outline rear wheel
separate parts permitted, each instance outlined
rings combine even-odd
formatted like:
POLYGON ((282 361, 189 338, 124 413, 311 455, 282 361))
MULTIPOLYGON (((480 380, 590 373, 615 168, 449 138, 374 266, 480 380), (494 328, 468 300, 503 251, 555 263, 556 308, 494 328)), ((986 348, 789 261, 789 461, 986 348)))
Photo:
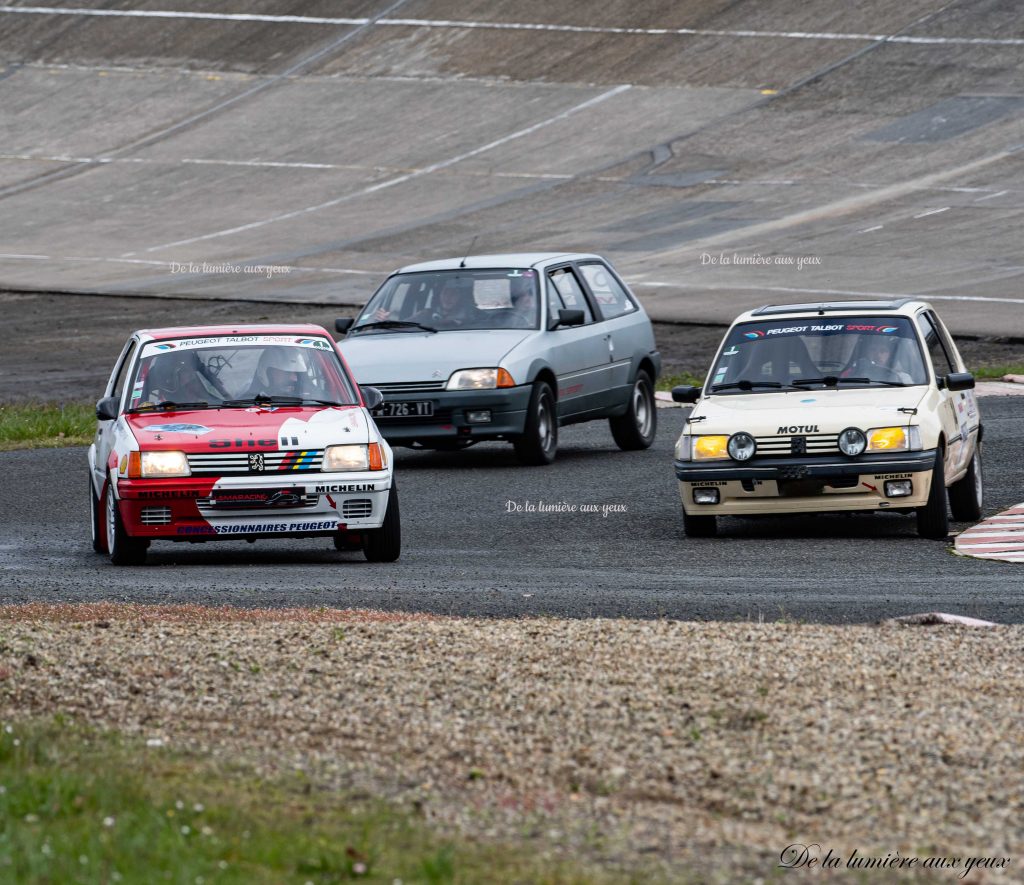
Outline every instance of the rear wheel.
POLYGON ((392 486, 389 493, 387 506, 383 523, 380 528, 368 531, 364 533, 363 549, 366 559, 371 562, 393 562, 399 558, 401 550, 401 537, 399 503, 397 486, 392 480, 392 486))
POLYGON ((145 561, 148 541, 134 538, 128 535, 120 515, 114 495, 113 483, 108 483, 105 508, 105 522, 107 549, 111 562, 115 565, 141 565, 145 561))
POLYGON ((954 519, 960 521, 975 521, 981 518, 984 500, 983 485, 983 475, 981 455, 981 447, 979 442, 976 448, 968 469, 964 477, 950 486, 948 491, 950 507, 954 519))
POLYGON ((550 384, 539 380, 534 386, 528 406, 527 416, 524 432, 512 441, 517 455, 523 463, 537 466, 549 464, 554 461, 557 451, 558 427, 555 400, 550 384))
POLYGON ((619 448, 623 450, 638 450, 650 447, 655 438, 657 426, 657 414, 652 380, 646 371, 641 370, 637 374, 631 394, 628 408, 624 415, 610 418, 609 422, 612 435, 619 448))
POLYGON ((103 519, 100 502, 96 497, 91 474, 90 472, 88 488, 91 531, 92 550, 97 553, 106 553, 106 545, 103 530, 103 519))
POLYGON ((717 517, 709 515, 692 515, 686 512, 685 507, 683 508, 683 518, 684 530, 687 536, 692 537, 713 537, 717 535, 717 517))
POLYGON ((947 504, 947 496, 944 477, 944 454, 940 448, 936 455, 936 461, 933 470, 929 494, 926 504, 922 507, 917 509, 916 513, 918 534, 922 537, 937 540, 944 540, 948 537, 949 527, 947 504))

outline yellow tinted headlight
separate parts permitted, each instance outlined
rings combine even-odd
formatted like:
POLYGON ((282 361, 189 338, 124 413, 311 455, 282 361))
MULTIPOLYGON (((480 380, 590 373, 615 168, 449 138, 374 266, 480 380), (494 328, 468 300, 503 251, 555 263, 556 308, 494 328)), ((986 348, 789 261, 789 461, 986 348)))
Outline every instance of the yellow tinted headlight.
POLYGON ((902 427, 885 427, 870 430, 867 435, 868 442, 867 451, 888 451, 905 450, 909 448, 906 429, 902 427))
POLYGON ((696 436, 693 441, 693 460, 702 460, 726 459, 730 457, 727 450, 729 436, 696 436))

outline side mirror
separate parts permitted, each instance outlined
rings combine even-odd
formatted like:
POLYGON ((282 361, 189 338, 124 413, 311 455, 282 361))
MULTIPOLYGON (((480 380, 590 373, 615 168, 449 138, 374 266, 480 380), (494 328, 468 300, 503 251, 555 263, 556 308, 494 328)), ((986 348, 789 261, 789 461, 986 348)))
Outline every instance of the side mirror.
POLYGON ((585 317, 583 310, 577 309, 559 309, 558 314, 558 325, 567 327, 574 326, 584 325, 585 317))
POLYGON ((115 396, 111 396, 100 399, 96 405, 96 416, 98 420, 103 421, 116 419, 118 415, 119 401, 119 397, 115 396))
POLYGON ((344 334, 350 329, 354 322, 354 318, 349 317, 347 318, 337 318, 334 325, 337 332, 344 334))
POLYGON ((950 391, 959 391, 975 389, 975 377, 969 372, 948 373, 945 377, 945 386, 950 391))
POLYGON ((371 411, 375 409, 383 403, 384 397, 380 390, 371 386, 360 387, 364 403, 366 408, 371 411))
POLYGON ((672 389, 671 394, 673 401, 681 403, 695 404, 703 392, 701 387, 687 386, 677 386, 672 389))

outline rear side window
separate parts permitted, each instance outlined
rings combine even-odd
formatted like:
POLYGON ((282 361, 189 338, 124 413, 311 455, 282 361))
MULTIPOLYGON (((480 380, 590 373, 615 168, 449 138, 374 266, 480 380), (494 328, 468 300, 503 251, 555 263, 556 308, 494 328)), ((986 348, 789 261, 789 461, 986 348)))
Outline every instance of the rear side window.
POLYGON ((553 297, 549 298, 549 307, 553 319, 557 319, 557 312, 559 308, 583 310, 584 315, 584 323, 593 323, 593 316, 581 286, 571 268, 559 268, 549 273, 549 279, 551 283, 551 293, 553 297))
POLYGON ((635 311, 636 307, 623 287, 601 262, 580 263, 579 268, 598 305, 601 314, 604 319, 611 319, 635 311))
POLYGON ((955 370, 950 356, 947 352, 938 331, 927 314, 920 314, 916 320, 924 338, 930 359, 937 379, 955 370))

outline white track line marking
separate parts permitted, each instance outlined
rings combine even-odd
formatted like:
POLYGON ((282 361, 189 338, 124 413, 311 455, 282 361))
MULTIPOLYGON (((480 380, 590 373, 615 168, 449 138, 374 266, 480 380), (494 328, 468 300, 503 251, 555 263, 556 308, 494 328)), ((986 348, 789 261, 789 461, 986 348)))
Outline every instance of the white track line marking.
POLYGON ((860 230, 858 233, 863 234, 872 232, 883 229, 884 225, 880 224, 860 230))
MULTIPOLYGON (((102 256, 54 256, 11 253, 0 253, 0 260, 9 259, 42 260, 76 262, 129 264, 166 268, 174 266, 180 267, 189 262, 102 256)), ((372 276, 380 278, 387 276, 388 271, 361 270, 346 268, 335 268, 273 264, 275 268, 286 270, 290 273, 325 273, 330 274, 372 276)), ((222 264, 227 263, 239 266, 267 264, 253 260, 238 260, 225 262, 205 261, 206 264, 222 264)), ((204 262, 191 262, 201 266, 204 262)))
MULTIPOLYGON (((463 30, 501 30, 644 36, 697 36, 762 39, 767 38, 807 40, 882 42, 918 45, 1024 46, 1023 38, 950 37, 912 36, 863 33, 821 32, 726 29, 606 27, 539 23, 417 19, 413 18, 381 18, 375 23, 380 26, 463 30)), ((327 17, 238 13, 192 12, 168 10, 128 10, 2 5, 0 12, 22 14, 180 19, 287 24, 363 26, 372 20, 365 18, 327 17)))
POLYGON ((872 291, 774 286, 744 286, 712 287, 676 282, 648 281, 634 281, 630 284, 635 287, 690 289, 705 291, 720 289, 724 291, 769 291, 813 295, 844 296, 885 299, 916 298, 927 301, 941 300, 947 301, 986 302, 1018 304, 1024 304, 1024 299, 978 296, 961 296, 882 292, 872 291))
MULTIPOLYGON (((522 129, 513 132, 478 147, 420 169, 382 181, 334 199, 260 220, 198 236, 146 248, 145 253, 227 236, 320 211, 403 183, 413 179, 445 169, 465 160, 481 154, 528 135, 605 101, 630 89, 630 85, 623 84, 522 129)), ((129 252, 124 257, 136 254, 129 252)))
POLYGON ((942 213, 948 211, 951 207, 947 206, 945 207, 939 208, 926 211, 913 216, 914 219, 919 219, 942 213))
MULTIPOLYGON (((175 159, 119 157, 75 157, 62 155, 0 154, 0 160, 89 164, 120 164, 124 163, 160 165, 168 166, 177 164, 237 167, 351 171, 383 173, 401 173, 422 171, 416 167, 396 167, 325 163, 219 159, 211 158, 187 158, 175 159)), ((481 177, 541 180, 567 180, 575 177, 570 174, 517 172, 478 172, 465 173, 481 177)))
POLYGON ((995 193, 991 193, 977 199, 975 202, 979 202, 984 201, 1008 194, 1010 192, 1007 190, 1002 190, 995 193))

